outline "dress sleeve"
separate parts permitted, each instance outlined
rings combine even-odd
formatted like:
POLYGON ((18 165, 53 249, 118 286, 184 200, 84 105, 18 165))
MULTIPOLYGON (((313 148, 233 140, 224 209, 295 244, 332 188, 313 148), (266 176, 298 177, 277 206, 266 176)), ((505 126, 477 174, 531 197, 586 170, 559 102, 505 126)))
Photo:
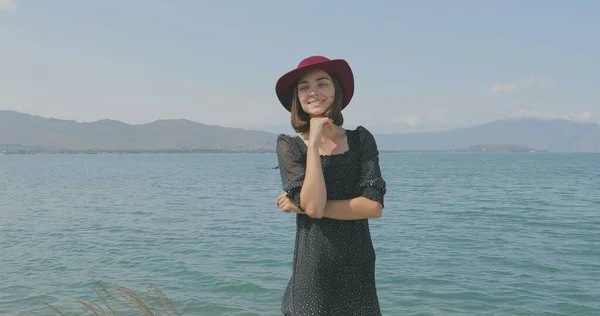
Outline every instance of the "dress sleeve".
POLYGON ((281 176, 283 189, 287 194, 288 198, 294 202, 296 206, 300 208, 300 192, 304 181, 305 173, 305 160, 298 146, 294 144, 289 136, 282 134, 278 136, 276 148, 279 169, 281 176))
POLYGON ((386 183, 382 176, 379 163, 379 154, 376 142, 371 132, 362 126, 358 126, 357 129, 360 141, 360 172, 358 184, 358 194, 372 200, 377 201, 384 205, 384 196, 386 193, 386 183))

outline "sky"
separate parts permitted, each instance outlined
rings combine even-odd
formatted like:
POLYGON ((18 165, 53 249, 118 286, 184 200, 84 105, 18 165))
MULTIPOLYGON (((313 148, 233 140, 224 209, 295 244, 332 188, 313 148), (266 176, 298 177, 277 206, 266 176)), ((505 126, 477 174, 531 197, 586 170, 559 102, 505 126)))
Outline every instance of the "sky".
POLYGON ((289 132, 289 114, 278 102, 274 90, 276 80, 307 56, 318 55, 346 59, 354 71, 356 91, 353 100, 343 112, 347 128, 362 125, 378 133, 398 133, 441 130, 474 125, 499 119, 522 117, 560 118, 600 123, 600 1, 518 0, 492 1, 471 0, 359 1, 193 0, 112 0, 92 1, 0 0, 0 110, 13 110, 34 115, 87 122, 105 119, 119 120, 131 124, 141 124, 160 119, 187 119, 206 124, 280 132, 289 132))

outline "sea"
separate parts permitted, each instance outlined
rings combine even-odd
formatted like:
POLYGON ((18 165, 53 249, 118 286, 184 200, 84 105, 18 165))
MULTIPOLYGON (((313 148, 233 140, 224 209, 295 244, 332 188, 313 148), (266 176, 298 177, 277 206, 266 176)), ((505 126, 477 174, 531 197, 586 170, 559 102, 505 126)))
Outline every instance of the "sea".
MULTIPOLYGON (((0 155, 0 315, 15 315, 19 312, 36 312, 42 315, 58 315, 52 308, 87 316, 79 302, 93 302, 103 308, 101 285, 114 288, 125 287, 152 303, 153 288, 160 289, 181 315, 280 315, 280 302, 292 271, 295 214, 284 213, 274 205, 276 197, 281 191, 281 181, 275 154, 114 155, 0 155)), ((376 283, 383 315, 600 315, 600 154, 534 153, 381 153, 380 162, 388 190, 382 218, 369 220, 376 254, 376 283)))

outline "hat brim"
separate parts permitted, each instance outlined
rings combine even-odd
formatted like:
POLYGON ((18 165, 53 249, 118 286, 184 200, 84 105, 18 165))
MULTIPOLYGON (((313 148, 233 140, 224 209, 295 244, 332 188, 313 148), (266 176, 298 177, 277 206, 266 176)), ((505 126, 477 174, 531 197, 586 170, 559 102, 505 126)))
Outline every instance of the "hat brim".
POLYGON ((338 80, 343 91, 342 108, 343 110, 350 102, 354 93, 354 78, 352 70, 348 63, 342 59, 335 59, 313 64, 297 69, 292 70, 286 73, 279 78, 276 84, 276 93, 280 102, 286 110, 291 111, 291 105, 293 98, 293 89, 296 82, 299 77, 308 72, 315 69, 321 69, 327 72, 338 80))

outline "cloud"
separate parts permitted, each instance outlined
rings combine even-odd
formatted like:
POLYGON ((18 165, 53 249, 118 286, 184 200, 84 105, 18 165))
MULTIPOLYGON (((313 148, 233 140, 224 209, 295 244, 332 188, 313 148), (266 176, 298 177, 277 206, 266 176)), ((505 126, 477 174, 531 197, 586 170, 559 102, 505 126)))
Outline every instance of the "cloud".
POLYGON ((531 111, 527 110, 518 110, 512 117, 519 118, 527 118, 550 119, 562 119, 584 123, 595 123, 600 124, 600 117, 589 112, 573 113, 572 112, 566 113, 559 113, 543 112, 536 110, 531 111))
POLYGON ((428 113, 422 114, 414 114, 405 116, 397 117, 393 119, 393 123, 397 123, 404 124, 408 126, 417 128, 438 126, 439 125, 443 125, 447 123, 447 118, 445 114, 437 111, 433 111, 428 113))
POLYGON ((16 10, 16 6, 14 2, 14 0, 0 0, 0 12, 2 11, 11 12, 16 10))
POLYGON ((544 76, 542 77, 530 77, 519 80, 514 82, 502 83, 497 83, 487 89, 491 93, 498 93, 509 92, 518 90, 522 89, 541 88, 546 88, 553 87, 554 83, 551 77, 544 76))
POLYGON ((399 117, 395 118, 393 122, 395 123, 399 123, 407 125, 411 127, 421 127, 423 123, 423 121, 422 116, 417 114, 418 115, 412 115, 399 117))
POLYGON ((408 114, 403 116, 391 117, 384 119, 379 118, 369 124, 377 133, 395 133, 418 132, 430 132, 449 129, 457 127, 457 122, 450 119, 447 114, 441 111, 434 110, 428 112, 408 114))

